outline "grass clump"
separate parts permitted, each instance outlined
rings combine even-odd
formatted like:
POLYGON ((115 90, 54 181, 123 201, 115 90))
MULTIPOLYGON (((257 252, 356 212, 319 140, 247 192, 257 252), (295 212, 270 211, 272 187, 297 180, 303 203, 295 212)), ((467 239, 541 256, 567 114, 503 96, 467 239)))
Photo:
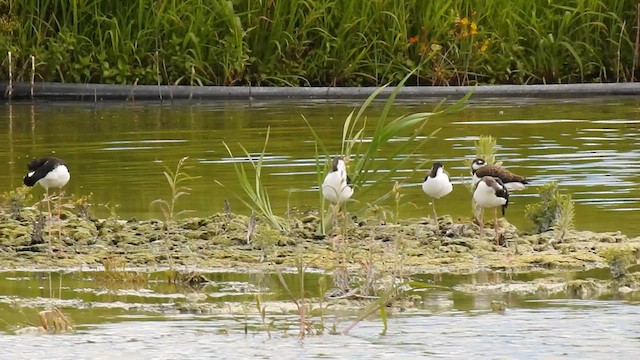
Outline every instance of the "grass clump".
MULTIPOLYGON (((269 196, 263 181, 262 174, 262 169, 270 132, 270 128, 267 128, 264 145, 262 150, 256 159, 249 151, 240 144, 239 145, 254 171, 254 178, 252 182, 243 164, 234 157, 233 153, 228 145, 223 142, 232 160, 239 183, 248 199, 245 198, 234 192, 231 193, 246 206, 261 217, 274 229, 280 231, 284 230, 285 226, 281 218, 277 217, 273 212, 269 196)), ((217 180, 215 182, 224 187, 224 185, 217 180)))
POLYGON ((179 216, 192 211, 193 210, 183 210, 177 211, 177 202, 182 197, 190 194, 191 189, 183 184, 183 183, 199 178, 190 176, 185 170, 186 168, 185 163, 188 159, 188 157, 184 157, 178 161, 175 171, 173 171, 165 165, 163 173, 170 188, 170 197, 167 199, 157 199, 151 202, 152 205, 158 205, 164 216, 166 226, 171 223, 179 216))
POLYGON ((575 216, 574 203, 570 195, 564 195, 559 192, 557 182, 550 182, 538 187, 538 191, 540 199, 538 203, 526 205, 525 215, 533 223, 535 233, 541 233, 553 229, 557 232, 556 236, 559 240, 563 240, 566 236, 567 232, 574 229, 574 220, 575 216))

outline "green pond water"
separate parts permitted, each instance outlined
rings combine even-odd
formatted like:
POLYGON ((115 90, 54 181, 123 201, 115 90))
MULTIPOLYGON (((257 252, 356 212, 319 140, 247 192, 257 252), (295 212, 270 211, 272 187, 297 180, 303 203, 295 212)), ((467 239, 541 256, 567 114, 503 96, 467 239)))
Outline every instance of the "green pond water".
MULTIPOLYGON (((72 178, 66 188, 67 194, 92 195, 96 216, 107 216, 113 208, 121 218, 162 218, 161 212, 150 203, 155 199, 169 197, 169 188, 162 173, 164 164, 173 169, 180 158, 188 155, 190 167, 188 174, 200 177, 189 183, 193 194, 180 200, 178 208, 193 210, 193 216, 203 216, 221 211, 227 198, 234 212, 250 212, 231 193, 241 193, 233 166, 233 161, 248 162, 248 158, 242 154, 239 143, 255 156, 261 151, 267 127, 272 128, 264 166, 264 177, 276 213, 284 216, 288 209, 319 208, 314 141, 303 117, 307 118, 332 153, 339 153, 343 119, 362 102, 312 101, 219 101, 215 102, 135 103, 24 103, 0 105, 0 125, 5 135, 0 152, 0 161, 6 169, 0 175, 0 190, 7 191, 21 185, 28 160, 33 157, 53 154, 69 162, 72 178), (231 159, 222 142, 228 143, 237 158, 231 159)), ((530 226, 524 215, 525 204, 537 201, 535 186, 554 180, 559 182, 561 191, 572 195, 576 202, 576 224, 578 228, 599 231, 621 231, 630 236, 640 235, 640 224, 637 220, 640 209, 640 100, 632 97, 603 97, 580 99, 487 99, 471 101, 467 109, 456 114, 431 118, 424 135, 440 127, 440 132, 417 154, 409 155, 413 161, 394 178, 402 184, 403 202, 399 211, 402 217, 428 216, 431 212, 428 198, 419 188, 428 168, 416 168, 426 160, 443 162, 454 182, 454 191, 437 204, 439 215, 450 214, 455 218, 471 216, 470 193, 464 184, 469 180, 469 171, 463 161, 473 159, 475 142, 479 135, 492 135, 498 139, 498 157, 508 169, 533 179, 530 188, 513 194, 506 218, 523 230, 530 226)), ((433 101, 399 101, 393 111, 393 116, 432 110, 437 103, 433 101)), ((357 188, 351 208, 360 208, 392 188, 393 182, 367 184, 376 188, 359 198, 357 188)), ((383 104, 378 102, 369 110, 369 128, 373 127, 383 104)), ((383 158, 375 159, 383 169, 389 166, 383 158)), ((399 146, 406 138, 395 139, 389 146, 399 146)), ((44 191, 37 186, 33 191, 37 199, 44 191)), ((389 201, 386 205, 392 214, 393 204, 389 201)))
MULTIPOLYGON (((319 335, 299 340, 296 312, 268 304, 271 332, 266 332, 259 315, 240 312, 200 313, 180 310, 185 303, 223 304, 227 308, 254 309, 257 293, 266 300, 292 304, 275 274, 207 272, 207 282, 196 288, 168 284, 162 272, 150 272, 149 281, 136 285, 114 285, 96 280, 94 272, 65 272, 1 271, 0 277, 0 359, 153 359, 335 358, 358 359, 437 358, 567 359, 635 358, 640 350, 640 309, 637 296, 618 294, 579 299, 567 294, 468 293, 463 291, 425 290, 415 308, 390 314, 386 335, 378 316, 368 317, 347 335, 319 335), (55 305, 73 320, 76 332, 54 336, 16 335, 28 325, 39 325, 38 312, 55 305), (492 312, 492 301, 504 301, 509 307, 504 313, 492 312)), ((180 209, 191 209, 197 217, 221 211, 226 198, 235 212, 249 213, 230 192, 240 192, 232 162, 244 162, 238 142, 255 155, 261 150, 267 126, 272 130, 265 160, 265 179, 276 213, 284 215, 289 207, 302 210, 319 208, 314 141, 302 116, 306 117, 333 153, 339 152, 343 120, 360 102, 313 101, 225 102, 129 103, 17 103, 0 105, 0 127, 4 129, 0 160, 6 170, 0 173, 0 192, 20 187, 30 157, 53 154, 68 161, 72 176, 66 193, 92 196, 94 214, 104 218, 113 208, 121 218, 161 218, 161 213, 150 202, 169 195, 162 164, 173 168, 179 159, 188 155, 191 175, 200 177, 190 183, 192 194, 180 200, 180 209), (228 143, 238 158, 232 160, 222 142, 228 143), (215 179, 228 186, 226 190, 215 183, 215 179)), ((576 199, 576 228, 600 231, 621 231, 630 236, 640 236, 640 195, 640 99, 625 97, 577 99, 485 99, 472 101, 464 112, 432 119, 424 133, 442 129, 396 178, 403 186, 402 217, 429 216, 430 203, 419 187, 427 169, 416 166, 426 160, 444 162, 454 182, 454 191, 438 203, 438 214, 470 217, 469 171, 463 161, 473 159, 474 143, 480 134, 498 137, 498 158, 511 170, 533 179, 532 186, 513 195, 506 218, 520 228, 527 229, 524 205, 537 201, 535 187, 549 181, 559 181, 561 191, 576 199)), ((531 281, 549 274, 480 273, 475 275, 416 275, 417 279, 445 286, 531 281)), ((347 327, 359 311, 329 312, 323 321, 340 331, 347 327)), ((436 102, 399 101, 393 115, 432 110, 436 102)), ((376 182, 367 198, 355 194, 353 207, 361 206, 390 190, 393 184, 376 182)), ((609 279, 606 269, 556 275, 566 279, 587 278, 609 279)), ((319 274, 310 272, 305 280, 307 296, 317 296, 319 274)), ((382 107, 381 103, 370 108, 368 125, 372 127, 382 107)), ((286 274, 287 285, 294 288, 299 284, 294 274, 286 274)), ((399 146, 407 138, 397 138, 390 146, 399 146)), ((32 190, 36 198, 42 195, 42 188, 32 190)), ((310 318, 316 325, 321 321, 316 314, 310 318)))
MULTIPOLYGON (((470 293, 440 289, 425 290, 416 300, 416 307, 401 311, 390 311, 386 334, 378 316, 367 317, 346 335, 324 334, 298 339, 298 318, 293 306, 276 275, 251 273, 205 273, 207 281, 196 287, 168 284, 163 272, 147 273, 149 280, 138 284, 106 283, 98 280, 100 272, 53 272, 13 271, 0 273, 0 345, 6 359, 150 359, 193 358, 197 359, 292 358, 338 358, 357 359, 418 358, 422 357, 531 359, 538 358, 577 358, 600 359, 615 354, 614 358, 634 358, 640 348, 637 329, 640 324, 640 308, 637 296, 601 296, 580 300, 562 292, 550 294, 528 294, 492 292, 470 293), (73 320, 75 331, 67 334, 41 335, 25 333, 29 325, 39 325, 38 311, 55 305, 73 320), (220 305, 219 312, 192 312, 184 310, 189 303, 220 305), (258 293, 267 309, 264 323, 255 310, 258 293), (493 301, 502 301, 509 306, 504 312, 491 311, 493 301)), ((480 273, 473 275, 417 275, 416 279, 438 285, 455 287, 462 284, 483 286, 539 280, 551 276, 543 273, 514 274, 498 273, 480 273)), ((315 311, 306 315, 310 324, 343 331, 364 308, 364 304, 349 311, 327 310, 323 318, 315 311)), ((610 278, 607 270, 593 270, 585 272, 556 274, 562 279, 610 278)), ((307 297, 318 295, 318 280, 323 274, 311 273, 306 275, 307 297)), ((299 279, 293 274, 283 274, 290 289, 295 287, 299 279)))

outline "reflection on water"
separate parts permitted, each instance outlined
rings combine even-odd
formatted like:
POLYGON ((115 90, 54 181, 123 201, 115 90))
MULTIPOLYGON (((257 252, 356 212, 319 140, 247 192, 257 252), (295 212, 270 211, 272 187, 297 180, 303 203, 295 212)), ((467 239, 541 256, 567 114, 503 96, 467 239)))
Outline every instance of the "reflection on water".
MULTIPOLYGON (((144 103, 71 104, 65 103, 0 105, 0 127, 5 129, 7 146, 0 148, 0 160, 6 167, 0 175, 0 190, 5 191, 20 186, 29 157, 53 153, 69 162, 72 175, 67 191, 77 194, 92 194, 96 206, 94 210, 99 216, 107 216, 107 207, 118 205, 117 213, 123 218, 161 217, 160 212, 149 204, 155 199, 168 197, 168 187, 162 174, 164 164, 172 169, 180 158, 189 155, 191 162, 190 175, 201 177, 192 182, 192 196, 181 199, 181 206, 200 216, 222 211, 224 199, 229 198, 233 211, 248 211, 214 180, 219 181, 233 191, 240 191, 231 162, 249 162, 238 145, 242 144, 254 159, 262 147, 267 126, 272 128, 264 164, 265 180, 276 212, 283 215, 288 208, 318 207, 315 147, 311 134, 302 117, 307 118, 332 153, 339 152, 343 119, 359 102, 292 101, 253 102, 230 101, 197 103, 178 102, 171 105, 144 103), (222 143, 228 143, 236 157, 232 159, 222 143)), ((401 171, 397 178, 403 185, 405 203, 401 210, 402 217, 427 216, 430 204, 419 186, 427 170, 414 168, 425 160, 443 161, 456 185, 453 192, 438 205, 441 214, 451 214, 454 218, 470 216, 470 193, 463 184, 468 180, 468 170, 462 161, 473 158, 475 140, 482 134, 498 137, 498 157, 509 169, 533 179, 532 187, 513 196, 506 217, 523 230, 529 225, 524 217, 524 205, 536 201, 534 186, 550 181, 559 181, 561 191, 572 194, 577 203, 577 228, 605 231, 620 230, 631 236, 640 235, 639 211, 640 153, 640 101, 634 98, 617 97, 561 100, 537 99, 495 99, 475 101, 463 112, 431 120, 425 135, 438 128, 442 129, 420 154, 412 155, 413 165, 401 171)), ((394 110, 395 115, 432 110, 435 102, 420 103, 403 101, 394 110)), ((372 191, 365 198, 353 197, 362 205, 389 191, 394 184, 374 183, 379 191, 372 191)), ((381 104, 377 104, 369 113, 369 127, 381 109, 381 104)), ((399 146, 407 138, 397 138, 389 146, 399 146)))
MULTIPOLYGON (((159 280, 137 285, 112 288, 106 284, 90 280, 92 273, 0 273, 0 310, 3 315, 0 325, 0 346, 3 350, 2 357, 9 359, 115 359, 166 359, 325 358, 378 359, 439 357, 452 358, 589 358, 635 358, 640 348, 637 333, 640 322, 640 308, 634 298, 621 299, 574 300, 563 295, 549 296, 521 296, 514 294, 477 295, 439 290, 428 290, 423 293, 422 305, 417 308, 389 314, 388 332, 382 336, 382 323, 374 316, 363 321, 347 335, 328 335, 310 336, 301 341, 297 336, 298 325, 295 311, 282 311, 268 303, 266 319, 273 328, 268 334, 255 311, 201 315, 185 314, 175 311, 175 304, 198 292, 198 302, 224 302, 225 306, 241 303, 248 309, 255 306, 254 294, 260 292, 276 298, 284 292, 274 275, 219 273, 206 274, 213 281, 199 290, 175 286, 159 280), (13 324, 37 323, 37 312, 47 304, 55 304, 74 319, 76 334, 52 336, 10 335, 13 324), (504 300, 510 307, 503 313, 491 312, 491 300, 504 300)), ((435 284, 492 283, 509 281, 509 274, 489 273, 474 275, 423 275, 421 280, 432 280, 435 284)), ((349 325, 355 314, 329 312, 324 319, 326 325, 342 330, 349 325)), ((567 278, 606 277, 606 271, 593 270, 588 272, 559 274, 567 278)), ((513 274, 514 280, 525 281, 547 276, 541 273, 513 274)), ((305 284, 317 283, 318 274, 310 274, 305 284)), ((294 275, 284 274, 291 287, 297 281, 294 275)), ((319 322, 319 315, 311 313, 308 321, 319 322)), ((161 273, 150 274, 153 280, 161 273)))

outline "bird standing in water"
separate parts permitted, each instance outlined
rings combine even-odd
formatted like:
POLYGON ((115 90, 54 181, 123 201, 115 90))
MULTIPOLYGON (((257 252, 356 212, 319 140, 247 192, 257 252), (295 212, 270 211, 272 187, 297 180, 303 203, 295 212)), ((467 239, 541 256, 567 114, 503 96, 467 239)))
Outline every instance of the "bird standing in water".
POLYGON ((347 173, 345 159, 341 156, 336 156, 333 161, 331 170, 325 177, 322 186, 322 193, 324 198, 335 204, 340 204, 346 202, 352 196, 354 191, 351 186, 351 181, 347 173))
MULTIPOLYGON (((498 245, 500 237, 499 235, 498 228, 497 207, 502 207, 502 213, 503 217, 509 202, 509 193, 504 183, 500 179, 489 176, 483 176, 477 184, 473 196, 474 202, 481 208, 493 208, 494 212, 494 221, 495 239, 498 245)), ((482 233, 484 223, 480 220, 481 233, 482 233)))
POLYGON ((471 169, 474 184, 478 184, 481 179, 485 176, 488 176, 500 179, 506 188, 511 191, 523 190, 529 181, 525 177, 515 174, 504 168, 499 166, 487 164, 485 160, 481 158, 477 158, 472 162, 471 169))
POLYGON ((31 187, 38 183, 45 189, 45 199, 47 203, 50 220, 52 217, 49 194, 48 192, 50 188, 59 188, 58 205, 58 216, 60 219, 61 209, 62 188, 67 184, 70 179, 70 173, 66 162, 58 158, 52 157, 44 157, 31 160, 27 166, 29 172, 23 179, 24 184, 31 187))
POLYGON ((451 192, 453 188, 448 175, 444 170, 444 166, 439 162, 435 162, 427 176, 426 176, 422 185, 422 190, 428 195, 433 198, 432 204, 434 221, 438 230, 439 228, 438 219, 435 207, 435 200, 445 196, 451 192))

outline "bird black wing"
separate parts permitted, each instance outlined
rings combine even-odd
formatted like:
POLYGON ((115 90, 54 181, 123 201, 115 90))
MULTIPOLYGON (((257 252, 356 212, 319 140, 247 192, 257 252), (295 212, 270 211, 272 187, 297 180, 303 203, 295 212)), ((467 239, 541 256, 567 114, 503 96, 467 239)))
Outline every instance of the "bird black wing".
POLYGON ((499 186, 495 191, 497 197, 505 198, 506 202, 505 203, 502 207, 502 214, 504 217, 509 201, 509 193, 502 180, 501 179, 496 177, 495 180, 498 184, 499 186))
POLYGON ((31 174, 26 175, 23 179, 24 184, 28 186, 33 186, 55 168, 60 165, 65 165, 65 163, 58 159, 49 157, 47 158, 33 159, 27 166, 31 174))

